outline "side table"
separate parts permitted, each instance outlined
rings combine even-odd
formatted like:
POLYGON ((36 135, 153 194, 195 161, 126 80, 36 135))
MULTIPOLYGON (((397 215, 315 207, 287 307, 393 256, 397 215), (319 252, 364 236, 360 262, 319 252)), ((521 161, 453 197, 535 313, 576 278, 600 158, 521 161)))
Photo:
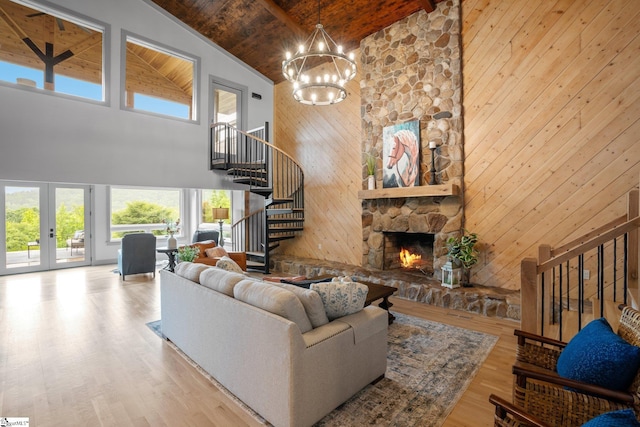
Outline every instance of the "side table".
POLYGON ((178 252, 178 249, 176 248, 161 247, 156 249, 158 253, 163 253, 167 256, 169 261, 168 265, 163 268, 171 272, 174 272, 175 267, 176 263, 176 256, 178 252))

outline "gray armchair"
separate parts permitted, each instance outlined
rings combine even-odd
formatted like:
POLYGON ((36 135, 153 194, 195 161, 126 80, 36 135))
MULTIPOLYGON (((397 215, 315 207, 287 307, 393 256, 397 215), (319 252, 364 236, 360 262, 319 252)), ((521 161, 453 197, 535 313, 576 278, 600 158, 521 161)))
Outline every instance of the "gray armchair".
POLYGON ((193 235, 192 239, 192 243, 201 242, 211 240, 215 241, 217 246, 219 239, 219 232, 215 230, 196 230, 193 235))
POLYGON ((156 260, 156 237, 150 233, 134 233, 125 235, 122 239, 121 247, 118 251, 118 270, 124 282, 126 275, 144 273, 152 273, 155 278, 156 260))

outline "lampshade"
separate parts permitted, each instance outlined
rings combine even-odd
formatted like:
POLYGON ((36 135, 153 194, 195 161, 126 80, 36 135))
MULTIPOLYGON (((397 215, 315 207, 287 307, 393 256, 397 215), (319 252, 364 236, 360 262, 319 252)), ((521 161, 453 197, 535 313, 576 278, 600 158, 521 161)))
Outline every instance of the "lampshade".
POLYGON ((328 105, 340 102, 346 98, 347 94, 345 84, 356 76, 357 69, 353 53, 346 55, 343 51, 342 46, 337 45, 324 29, 322 24, 318 22, 313 33, 309 37, 298 49, 294 55, 288 51, 282 65, 282 71, 285 78, 293 84, 293 96, 296 101, 309 105, 328 105))
POLYGON ((213 208, 212 211, 214 220, 225 220, 229 218, 229 209, 227 208, 213 208))

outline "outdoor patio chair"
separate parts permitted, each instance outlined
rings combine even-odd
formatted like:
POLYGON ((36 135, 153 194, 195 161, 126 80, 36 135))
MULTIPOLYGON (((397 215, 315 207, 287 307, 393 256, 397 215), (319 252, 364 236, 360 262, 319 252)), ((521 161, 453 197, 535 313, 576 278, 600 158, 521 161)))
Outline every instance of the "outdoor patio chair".
POLYGON ((146 273, 152 273, 155 278, 156 260, 156 237, 150 233, 135 233, 126 235, 122 238, 121 245, 121 249, 118 250, 118 270, 124 282, 126 275, 146 273))
POLYGON ((85 235, 84 230, 78 230, 71 237, 66 240, 66 245, 70 250, 71 254, 73 254, 73 249, 75 248, 77 253, 80 248, 84 249, 84 243, 85 235))
MULTIPOLYGON (((630 377, 636 374, 627 390, 620 391, 560 376, 557 371, 558 359, 568 343, 517 330, 515 334, 518 338, 516 362, 512 369, 515 376, 513 395, 513 403, 527 413, 554 426, 579 426, 603 413, 621 409, 630 408, 638 415, 640 408, 640 377, 637 371, 632 371, 630 377)), ((630 307, 621 305, 622 310, 617 335, 632 346, 640 346, 640 312, 630 307)), ((607 378, 618 379, 623 376, 621 372, 608 373, 607 378)), ((631 365, 625 362, 620 365, 624 367, 631 365)))

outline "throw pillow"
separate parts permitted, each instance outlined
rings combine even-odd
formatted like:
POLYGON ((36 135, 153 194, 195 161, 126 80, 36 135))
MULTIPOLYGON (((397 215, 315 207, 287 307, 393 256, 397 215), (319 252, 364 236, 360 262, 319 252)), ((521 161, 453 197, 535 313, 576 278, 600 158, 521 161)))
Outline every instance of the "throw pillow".
POLYGON ((205 250, 206 257, 210 258, 214 258, 228 256, 227 252, 224 248, 220 246, 215 246, 217 247, 210 248, 205 250))
POLYGON ((236 284, 233 291, 236 299, 294 322, 298 327, 302 333, 312 330, 312 326, 303 306, 301 302, 293 292, 265 282, 256 282, 252 280, 246 279, 236 284))
POLYGON ((636 418, 634 411, 631 409, 622 409, 624 410, 611 411, 594 418, 583 425, 583 427, 640 427, 640 423, 636 418))
POLYGON ((223 256, 220 260, 217 261, 216 266, 217 267, 225 270, 234 272, 243 274, 243 272, 242 268, 233 260, 227 256, 223 256))
POLYGON ((323 302, 320 296, 316 291, 285 283, 281 283, 277 285, 294 293, 299 299, 303 305, 306 313, 313 327, 316 328, 329 322, 324 307, 323 302))
POLYGON ((600 318, 592 321, 571 339, 558 358, 557 371, 560 376, 620 391, 628 389, 637 373, 640 366, 640 347, 633 346, 613 332, 605 318, 600 318))
POLYGON ((328 319, 331 320, 357 312, 363 309, 368 291, 368 287, 364 284, 353 282, 342 283, 335 281, 330 282, 315 283, 310 285, 310 289, 319 293, 323 303, 328 319))

